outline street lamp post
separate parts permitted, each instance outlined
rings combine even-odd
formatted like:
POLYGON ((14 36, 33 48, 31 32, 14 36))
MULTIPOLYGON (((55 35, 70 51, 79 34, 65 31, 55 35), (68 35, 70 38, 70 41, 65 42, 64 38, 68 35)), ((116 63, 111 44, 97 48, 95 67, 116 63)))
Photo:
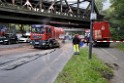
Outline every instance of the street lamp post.
POLYGON ((92 49, 93 39, 92 41, 93 35, 93 20, 97 19, 96 18, 96 14, 94 12, 94 0, 91 0, 91 10, 90 23, 90 39, 89 52, 89 59, 93 58, 92 57, 92 49))

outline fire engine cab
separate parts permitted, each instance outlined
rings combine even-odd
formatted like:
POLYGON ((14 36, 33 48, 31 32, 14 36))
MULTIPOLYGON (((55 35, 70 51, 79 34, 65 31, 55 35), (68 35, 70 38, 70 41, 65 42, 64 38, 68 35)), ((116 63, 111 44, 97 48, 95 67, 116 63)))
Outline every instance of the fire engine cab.
POLYGON ((58 41, 59 35, 64 34, 64 30, 62 28, 58 28, 53 26, 47 25, 32 25, 32 30, 30 31, 32 31, 30 36, 31 42, 30 41, 31 45, 33 45, 36 49, 37 47, 44 48, 45 47, 46 48, 59 47, 60 46, 58 41))

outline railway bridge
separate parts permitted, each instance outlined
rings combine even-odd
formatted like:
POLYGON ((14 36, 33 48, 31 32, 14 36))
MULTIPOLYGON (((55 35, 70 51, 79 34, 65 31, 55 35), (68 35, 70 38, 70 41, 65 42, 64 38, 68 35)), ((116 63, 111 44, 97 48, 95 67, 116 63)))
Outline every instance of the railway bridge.
MULTIPOLYGON (((79 28, 79 27, 84 28, 88 28, 90 27, 90 23, 91 5, 91 1, 93 0, 79 0, 72 2, 70 2, 66 0, 0 0, 0 18, 1 22, 7 23, 11 23, 28 24, 48 24, 56 26, 72 27, 79 28), (80 5, 86 5, 85 8, 80 5)), ((103 17, 104 16, 100 15, 96 7, 97 6, 94 6, 95 12, 97 15, 97 19, 102 19, 103 17)))

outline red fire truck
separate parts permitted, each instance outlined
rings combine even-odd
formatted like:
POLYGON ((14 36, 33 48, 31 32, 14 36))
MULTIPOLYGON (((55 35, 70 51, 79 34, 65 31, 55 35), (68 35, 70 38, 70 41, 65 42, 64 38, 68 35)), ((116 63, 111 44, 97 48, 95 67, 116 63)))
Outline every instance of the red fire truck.
POLYGON ((111 35, 109 28, 109 23, 107 22, 94 22, 93 27, 93 36, 94 42, 94 46, 97 45, 103 45, 107 47, 111 46, 110 45, 111 35), (107 42, 104 42, 105 41, 107 42))
MULTIPOLYGON (((94 40, 93 45, 96 46, 100 46, 98 45, 102 46, 100 45, 104 46, 109 47, 111 38, 110 29, 109 31, 109 26, 108 22, 104 21, 105 22, 94 22, 93 25, 93 42, 94 40)), ((85 36, 89 36, 90 30, 85 30, 85 36)))
POLYGON ((59 47, 59 44, 58 39, 60 34, 64 34, 64 30, 62 28, 58 28, 53 26, 47 25, 32 25, 32 30, 30 31, 32 31, 30 36, 31 42, 29 43, 35 47, 33 48, 39 48, 37 47, 44 48, 45 47, 46 48, 59 47))

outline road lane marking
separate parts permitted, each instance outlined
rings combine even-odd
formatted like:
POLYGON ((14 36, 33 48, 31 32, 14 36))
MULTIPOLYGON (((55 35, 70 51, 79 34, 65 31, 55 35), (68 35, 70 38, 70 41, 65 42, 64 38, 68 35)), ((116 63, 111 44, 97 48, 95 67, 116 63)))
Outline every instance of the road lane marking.
POLYGON ((116 60, 117 60, 119 59, 104 49, 101 49, 109 55, 116 60))

